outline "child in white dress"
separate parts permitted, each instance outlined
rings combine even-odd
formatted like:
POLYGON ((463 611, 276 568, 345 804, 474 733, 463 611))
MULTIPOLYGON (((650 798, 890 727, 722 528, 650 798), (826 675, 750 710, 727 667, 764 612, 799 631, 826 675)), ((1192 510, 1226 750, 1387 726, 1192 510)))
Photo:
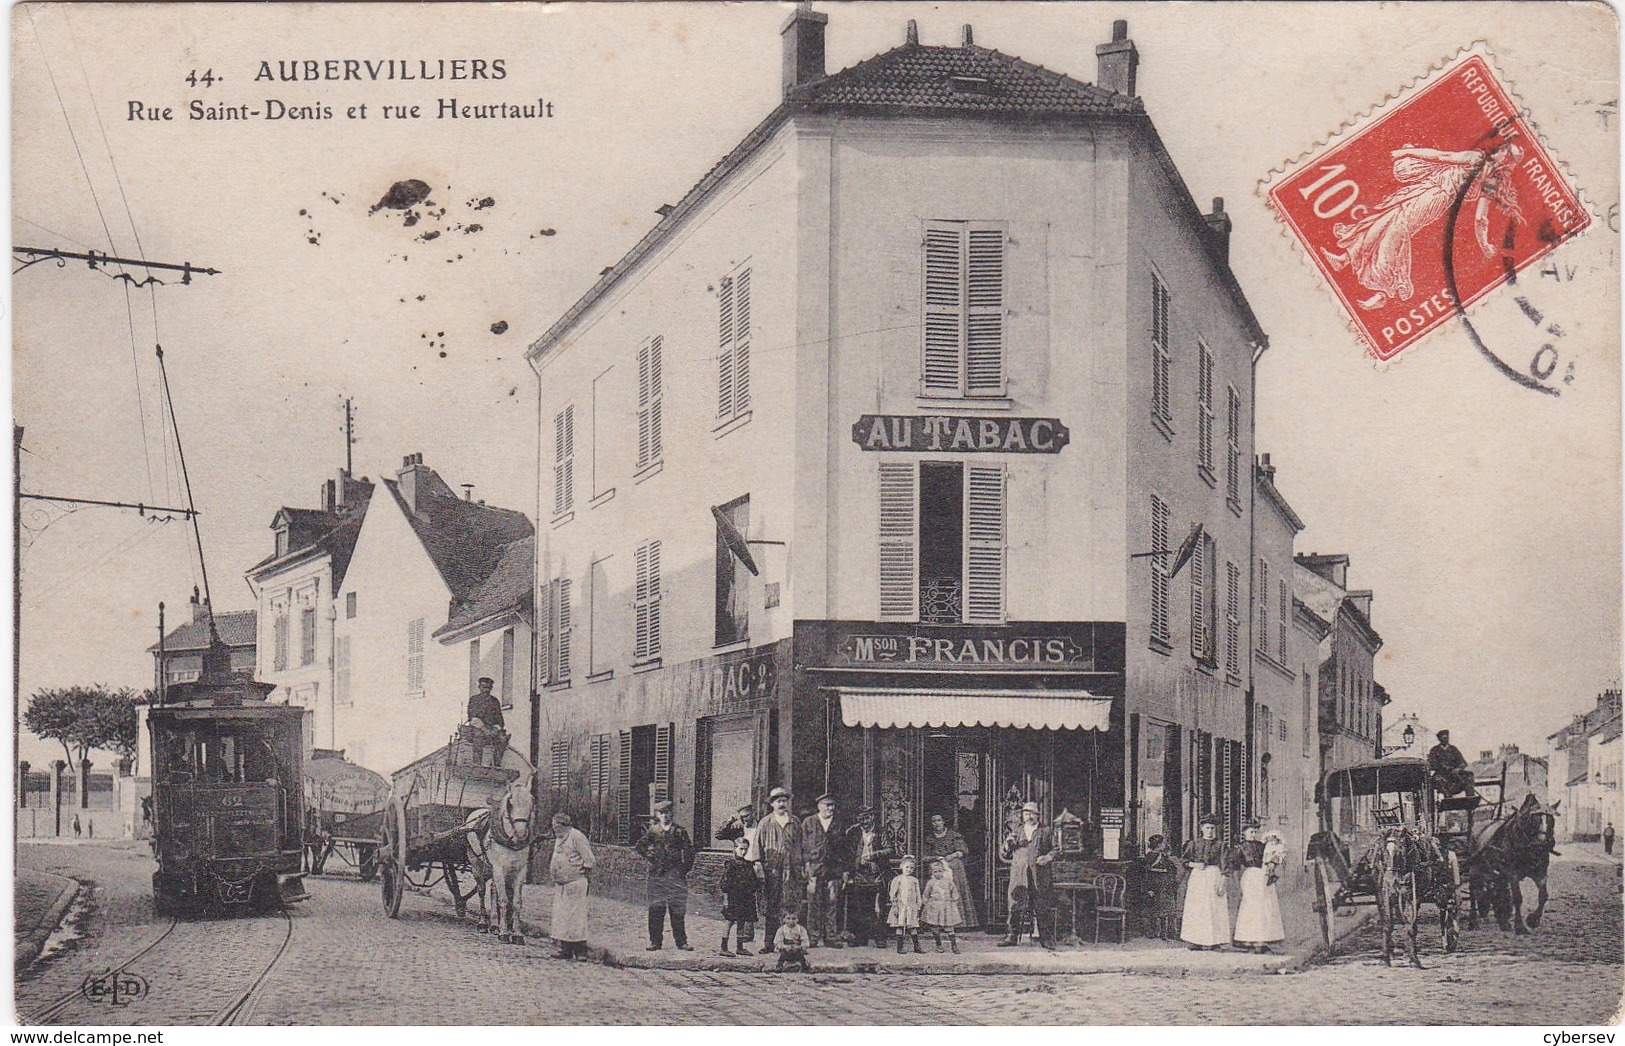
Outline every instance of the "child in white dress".
POLYGON ((916 859, 913 855, 905 855, 900 860, 900 873, 891 881, 889 890, 890 906, 887 923, 896 929, 898 955, 904 953, 905 935, 911 938, 914 952, 921 955, 924 951, 919 940, 920 912, 923 900, 921 886, 915 875, 916 859))

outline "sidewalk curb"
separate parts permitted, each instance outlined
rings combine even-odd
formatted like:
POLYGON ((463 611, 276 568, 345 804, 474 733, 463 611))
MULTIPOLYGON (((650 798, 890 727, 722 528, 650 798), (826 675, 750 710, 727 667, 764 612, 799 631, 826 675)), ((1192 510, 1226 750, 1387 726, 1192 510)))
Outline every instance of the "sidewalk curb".
POLYGON ((37 925, 16 943, 15 970, 21 971, 34 962, 41 953, 47 940, 57 929, 68 910, 86 888, 75 879, 64 877, 66 883, 37 925))
POLYGON ((1363 907, 1358 909, 1345 928, 1337 934, 1332 944, 1319 943, 1306 954, 1293 957, 1291 961, 1283 963, 1272 972, 1287 973, 1301 972, 1309 967, 1322 964, 1332 957, 1340 944, 1375 919, 1376 907, 1363 907))

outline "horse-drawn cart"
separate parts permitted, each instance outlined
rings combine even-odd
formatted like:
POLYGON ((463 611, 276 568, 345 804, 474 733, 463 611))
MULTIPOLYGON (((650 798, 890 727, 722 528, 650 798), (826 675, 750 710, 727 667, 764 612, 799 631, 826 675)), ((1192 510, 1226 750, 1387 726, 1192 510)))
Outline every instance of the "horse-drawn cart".
POLYGON ((448 745, 396 771, 379 838, 378 859, 385 913, 394 919, 399 913, 403 894, 408 887, 424 890, 444 881, 453 898, 459 917, 465 913, 468 900, 477 892, 469 847, 470 817, 489 808, 506 794, 511 783, 534 772, 530 762, 509 744, 508 734, 464 725, 454 734, 448 745), (466 893, 459 872, 470 880, 466 893))
POLYGON ((306 840, 309 873, 324 875, 328 862, 335 856, 356 870, 362 881, 371 881, 376 875, 378 842, 390 793, 390 783, 380 775, 345 760, 342 751, 315 749, 305 764, 306 840))
POLYGON ((1416 963, 1416 924, 1421 903, 1433 903, 1438 910, 1445 951, 1455 951, 1459 944, 1459 920, 1470 846, 1446 845, 1440 837, 1439 810, 1426 760, 1398 756, 1338 769, 1327 774, 1318 788, 1319 830, 1310 840, 1307 857, 1313 869, 1317 911, 1325 944, 1333 943, 1333 923, 1337 909, 1376 905, 1384 933, 1384 959, 1391 959, 1393 927, 1403 923, 1407 932, 1411 959, 1416 963))

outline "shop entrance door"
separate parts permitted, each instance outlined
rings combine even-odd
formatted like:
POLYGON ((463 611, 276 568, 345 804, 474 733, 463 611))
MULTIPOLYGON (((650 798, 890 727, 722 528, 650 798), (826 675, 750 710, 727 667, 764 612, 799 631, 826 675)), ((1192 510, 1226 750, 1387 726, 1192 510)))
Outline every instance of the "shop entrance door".
MULTIPOLYGON (((961 728, 954 730, 927 730, 924 737, 922 765, 923 770, 922 851, 925 837, 931 832, 931 816, 941 814, 950 828, 955 829, 963 836, 969 849, 964 862, 977 913, 985 913, 990 851, 988 840, 990 819, 986 810, 989 767, 989 733, 980 729, 961 728)), ((922 866, 921 879, 930 872, 922 866)))
POLYGON ((1038 803, 1043 823, 1051 823, 1057 810, 1053 809, 1053 735, 1047 731, 1019 729, 998 730, 993 736, 987 776, 990 814, 984 837, 986 841, 984 864, 987 886, 985 898, 990 921, 1002 926, 1008 919, 1009 864, 998 859, 1004 835, 1021 822, 1020 808, 1027 800, 1038 803))

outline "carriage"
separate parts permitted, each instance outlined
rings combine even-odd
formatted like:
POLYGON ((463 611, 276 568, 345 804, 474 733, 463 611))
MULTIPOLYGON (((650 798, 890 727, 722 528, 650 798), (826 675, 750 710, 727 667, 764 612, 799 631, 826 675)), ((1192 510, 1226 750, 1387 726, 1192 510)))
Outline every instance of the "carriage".
POLYGON ((309 873, 322 876, 334 857, 355 870, 363 882, 376 878, 378 845, 390 792, 390 782, 380 775, 345 760, 343 751, 314 749, 305 764, 306 840, 309 873))
POLYGON ((534 775, 531 763, 509 744, 509 734, 470 725, 460 726, 447 745, 395 772, 378 837, 377 864, 381 881, 384 910, 390 918, 398 917, 404 892, 409 888, 425 890, 444 882, 453 899, 459 918, 466 913, 468 900, 479 890, 473 871, 468 841, 470 817, 493 806, 517 779, 534 775))
POLYGON ((206 671, 203 679, 168 686, 164 703, 151 706, 147 718, 152 747, 153 852, 158 866, 152 877, 155 910, 163 916, 193 911, 224 913, 268 908, 308 898, 301 877, 303 709, 264 701, 273 686, 206 671))
POLYGON ((1415 926, 1418 906, 1430 902, 1437 908, 1446 952, 1459 947, 1460 917, 1464 900, 1471 900, 1466 871, 1473 856, 1470 809, 1466 831, 1459 831, 1451 824, 1451 801, 1437 798, 1425 759, 1393 756, 1328 772, 1317 790, 1319 829, 1310 840, 1307 858, 1314 872, 1315 904, 1325 945, 1332 945, 1336 910, 1362 906, 1377 906, 1385 929, 1385 959, 1391 946, 1390 934, 1396 921, 1408 921, 1413 962, 1415 958, 1415 926))

